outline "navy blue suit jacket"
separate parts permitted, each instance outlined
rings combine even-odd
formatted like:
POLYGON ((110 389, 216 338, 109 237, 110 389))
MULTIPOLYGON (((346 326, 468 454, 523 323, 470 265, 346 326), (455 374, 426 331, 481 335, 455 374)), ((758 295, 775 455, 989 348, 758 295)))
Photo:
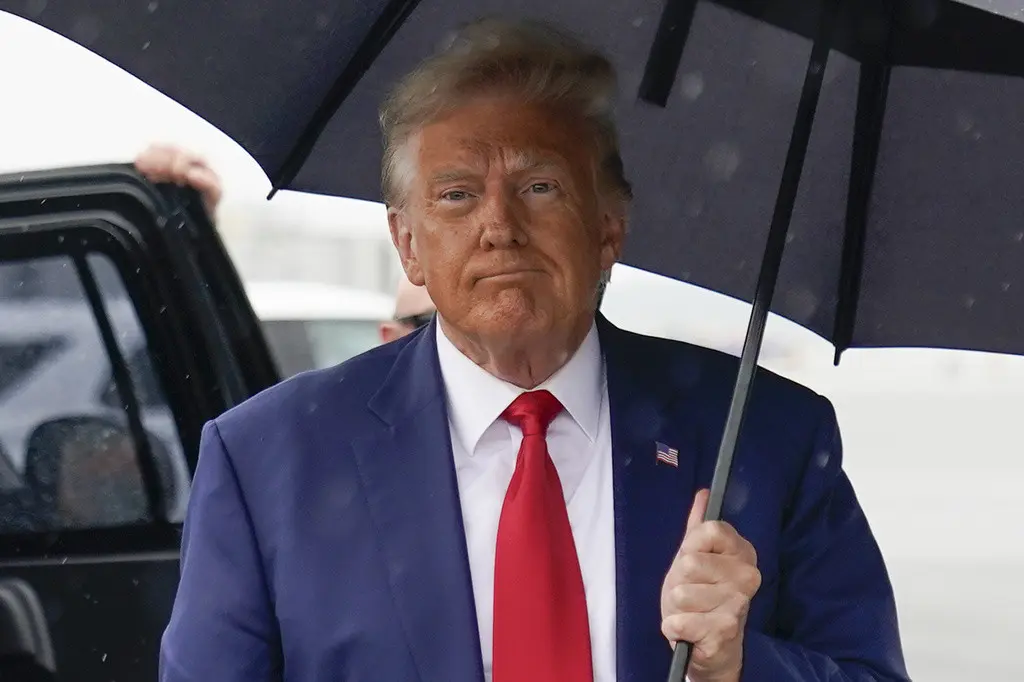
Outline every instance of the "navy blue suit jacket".
MULTIPOLYGON (((483 682, 479 638, 433 323, 420 333, 361 355, 335 368, 303 374, 266 391, 206 425, 183 538, 181 583, 161 652, 161 682, 483 682)), ((763 583, 751 605, 745 638, 744 681, 906 681, 891 585, 881 555, 841 466, 840 440, 833 408, 825 398, 763 370, 757 376, 725 506, 725 518, 756 547, 763 583)), ((606 361, 613 444, 616 563, 618 682, 651 682, 665 679, 672 651, 660 633, 659 595, 663 577, 679 545, 695 490, 709 485, 737 368, 736 358, 701 348, 624 332, 600 318, 598 331, 606 361), (680 451, 677 469, 655 460, 659 441, 680 451)))

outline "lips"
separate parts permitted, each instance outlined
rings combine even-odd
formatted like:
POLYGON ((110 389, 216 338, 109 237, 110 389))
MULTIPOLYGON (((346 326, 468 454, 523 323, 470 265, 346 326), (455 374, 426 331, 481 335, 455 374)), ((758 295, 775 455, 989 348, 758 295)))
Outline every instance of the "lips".
POLYGON ((531 269, 520 269, 516 270, 512 270, 486 274, 478 278, 480 280, 491 280, 510 279, 539 273, 539 270, 531 269))

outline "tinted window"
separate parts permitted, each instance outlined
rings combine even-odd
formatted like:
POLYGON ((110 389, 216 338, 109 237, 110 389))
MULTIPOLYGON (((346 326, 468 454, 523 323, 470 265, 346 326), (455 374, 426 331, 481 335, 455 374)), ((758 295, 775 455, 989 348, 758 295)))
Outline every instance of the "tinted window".
POLYGON ((19 381, 28 375, 48 357, 60 349, 61 343, 59 338, 54 337, 37 341, 0 343, 0 396, 16 387, 19 381))
POLYGON ((137 454, 148 449, 153 454, 167 512, 173 520, 182 517, 188 477, 176 425, 155 372, 141 326, 114 265, 104 256, 90 255, 84 266, 97 287, 102 304, 98 317, 89 302, 83 280, 71 257, 53 257, 0 265, 0 377, 0 415, 0 450, 5 454, 17 483, 6 488, 0 501, 0 532, 110 527, 151 521, 150 506, 137 454), (132 392, 146 433, 132 433, 127 419, 129 402, 113 380, 111 358, 119 354, 128 364, 132 392), (109 325, 117 349, 106 346, 100 320, 109 325))

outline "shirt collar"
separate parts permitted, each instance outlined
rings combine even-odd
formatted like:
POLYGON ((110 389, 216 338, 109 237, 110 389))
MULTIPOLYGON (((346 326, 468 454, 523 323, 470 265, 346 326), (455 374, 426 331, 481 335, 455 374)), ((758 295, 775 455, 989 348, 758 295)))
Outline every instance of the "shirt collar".
MULTIPOLYGON (((472 361, 453 345, 439 323, 435 324, 439 362, 447 396, 450 419, 454 433, 468 453, 472 454, 484 433, 516 397, 526 391, 492 375, 472 361)), ((535 390, 548 390, 556 397, 591 442, 596 440, 603 397, 603 365, 596 323, 590 330, 580 347, 565 365, 535 390)))

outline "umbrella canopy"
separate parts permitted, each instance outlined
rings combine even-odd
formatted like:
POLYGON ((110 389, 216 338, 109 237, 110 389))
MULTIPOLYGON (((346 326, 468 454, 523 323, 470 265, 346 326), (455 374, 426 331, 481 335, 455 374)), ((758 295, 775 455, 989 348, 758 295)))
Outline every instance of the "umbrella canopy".
MULTIPOLYGON (((624 262, 750 301, 781 177, 821 4, 820 0, 638 0, 622 3, 479 1, 467 17, 465 0, 365 2, 252 0, 243 3, 155 0, 137 3, 0 0, 0 9, 24 16, 77 41, 185 105, 243 145, 278 187, 378 200, 381 147, 375 111, 388 87, 462 22, 487 13, 512 13, 557 22, 606 50, 620 70, 620 120, 624 161, 637 193, 624 262), (677 29, 658 42, 663 13, 677 29)), ((862 0, 844 4, 835 32, 792 220, 774 310, 834 342, 838 348, 904 345, 1024 353, 1024 235, 1024 193, 1019 192, 1024 144, 1024 24, 950 0, 862 0)))

